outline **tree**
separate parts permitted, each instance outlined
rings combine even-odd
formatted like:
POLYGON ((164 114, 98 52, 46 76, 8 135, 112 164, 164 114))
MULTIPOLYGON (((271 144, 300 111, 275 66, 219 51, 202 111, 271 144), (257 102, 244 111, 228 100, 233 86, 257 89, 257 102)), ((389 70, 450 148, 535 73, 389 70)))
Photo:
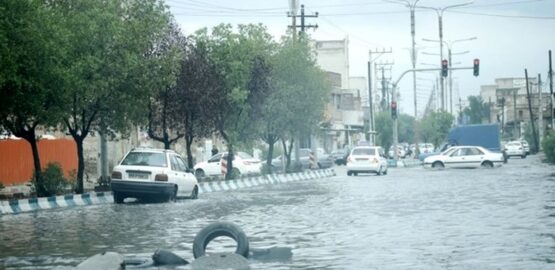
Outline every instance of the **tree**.
POLYGON ((444 111, 436 112, 434 111, 427 115, 425 118, 421 119, 419 126, 420 128, 420 138, 425 142, 432 142, 436 147, 447 140, 447 135, 452 126, 454 120, 454 116, 449 113, 444 111))
MULTIPOLYGON (((325 109, 331 92, 331 87, 323 71, 317 66, 314 53, 306 37, 296 41, 289 38, 284 38, 272 62, 272 77, 273 91, 263 112, 264 118, 264 134, 270 139, 281 138, 286 162, 286 168, 289 169, 291 164, 291 153, 295 139, 303 135, 308 135, 318 128, 323 118, 325 109)), ((267 158, 267 163, 271 163, 271 153, 269 152, 267 158)), ((271 148, 273 140, 265 140, 271 148)))
POLYGON ((234 172, 233 167, 234 151, 233 146, 241 142, 245 142, 258 137, 255 127, 260 119, 260 114, 257 113, 264 104, 267 88, 257 87, 263 85, 252 81, 257 80, 265 81, 265 78, 254 78, 258 76, 262 76, 265 71, 266 60, 273 49, 272 37, 263 25, 239 25, 237 33, 233 32, 232 26, 223 24, 213 28, 209 36, 206 29, 196 32, 197 41, 206 44, 209 49, 211 61, 215 64, 218 76, 222 78, 221 85, 208 89, 206 94, 211 96, 210 102, 205 106, 212 112, 209 116, 217 131, 226 142, 228 151, 227 160, 227 172, 226 179, 232 178, 234 172))
POLYGON ((469 121, 468 125, 469 124, 482 124, 483 120, 489 118, 490 114, 490 108, 488 103, 484 102, 481 96, 469 96, 468 98, 469 106, 463 110, 463 114, 468 117, 469 121))
POLYGON ((157 0, 135 1, 130 0, 113 1, 90 0, 92 1, 64 1, 54 2, 54 6, 64 24, 64 29, 67 34, 62 47, 66 52, 63 62, 66 67, 64 85, 58 93, 64 100, 64 110, 63 123, 77 144, 78 164, 76 193, 83 193, 83 176, 84 168, 83 141, 91 131, 98 130, 105 132, 128 132, 130 124, 142 122, 144 118, 144 112, 148 107, 150 92, 162 78, 158 78, 159 74, 154 71, 166 64, 156 58, 148 57, 152 51, 157 49, 158 41, 165 36, 169 21, 169 14, 163 2, 157 0))
POLYGON ((413 116, 406 114, 399 114, 398 119, 399 128, 398 129, 398 136, 399 142, 415 142, 415 119, 413 116))
POLYGON ((389 149, 393 142, 393 135, 392 124, 393 120, 389 111, 384 111, 376 114, 375 118, 376 136, 376 140, 377 144, 382 146, 385 150, 389 149))
POLYGON ((215 65, 209 56, 209 52, 205 43, 198 41, 194 35, 189 38, 189 42, 184 47, 185 54, 181 62, 181 71, 177 80, 178 100, 180 101, 179 110, 182 118, 184 129, 184 136, 186 144, 187 160, 189 168, 194 167, 191 147, 193 142, 196 137, 206 137, 215 131, 213 122, 210 116, 210 107, 205 105, 210 103, 212 96, 208 93, 214 93, 222 83, 222 79, 217 72, 215 65))
POLYGON ((26 140, 31 146, 35 173, 36 191, 38 196, 50 196, 44 186, 37 143, 36 128, 41 126, 46 128, 55 124, 60 114, 57 106, 60 102, 57 91, 60 84, 63 71, 63 66, 59 59, 65 54, 58 44, 64 34, 61 30, 56 17, 43 1, 25 0, 7 0, 0 3, 0 125, 11 133, 26 140))
POLYGON ((156 65, 152 71, 157 74, 157 84, 153 85, 154 95, 150 100, 148 107, 148 134, 150 138, 163 143, 165 149, 170 149, 171 145, 184 136, 184 123, 181 112, 182 106, 181 102, 182 96, 176 83, 181 67, 178 63, 180 62, 183 56, 183 52, 186 42, 179 29, 175 23, 170 23, 165 35, 158 41, 147 56, 156 63, 161 63, 160 65, 156 65))

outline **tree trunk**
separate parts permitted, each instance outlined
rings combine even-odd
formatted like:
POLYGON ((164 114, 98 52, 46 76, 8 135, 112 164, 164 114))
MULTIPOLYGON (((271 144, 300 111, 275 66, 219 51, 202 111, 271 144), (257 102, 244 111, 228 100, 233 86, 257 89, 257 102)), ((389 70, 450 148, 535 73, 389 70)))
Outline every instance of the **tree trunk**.
POLYGON ((269 144, 269 146, 267 158, 266 164, 271 167, 272 163, 272 159, 274 148, 274 143, 270 143, 272 144, 269 144))
POLYGON ((80 136, 74 137, 74 139, 77 147, 78 163, 77 177, 76 182, 77 180, 77 186, 75 191, 78 195, 84 193, 84 180, 83 178, 85 166, 84 162, 83 143, 84 138, 80 137, 82 136, 80 136))
POLYGON ((171 145, 170 141, 166 139, 163 143, 164 143, 164 149, 169 150, 171 145))
POLYGON ((42 176, 42 172, 41 168, 40 159, 37 142, 34 130, 29 134, 30 135, 23 138, 28 141, 30 145, 32 150, 33 160, 35 172, 35 180, 36 184, 35 189, 36 189, 37 197, 49 196, 48 192, 45 188, 44 184, 44 180, 42 176))
POLYGON ((233 164, 232 164, 234 157, 233 146, 229 142, 228 146, 227 165, 227 172, 225 178, 227 180, 228 180, 232 179, 233 175, 233 164))
MULTIPOLYGON (((186 141, 186 145, 187 159, 188 166, 191 170, 194 167, 193 160, 192 152, 191 149, 193 138, 192 136, 186 136, 185 141, 186 141)), ((198 159, 197 162, 199 162, 198 159)))

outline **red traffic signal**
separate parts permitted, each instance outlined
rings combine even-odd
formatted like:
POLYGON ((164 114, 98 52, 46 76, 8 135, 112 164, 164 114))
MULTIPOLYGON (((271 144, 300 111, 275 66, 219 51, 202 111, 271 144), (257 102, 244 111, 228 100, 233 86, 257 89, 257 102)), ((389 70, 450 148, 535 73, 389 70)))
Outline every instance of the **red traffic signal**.
POLYGON ((392 101, 391 104, 391 112, 392 118, 396 118, 397 116, 397 103, 394 101, 392 101))
POLYGON ((445 59, 443 59, 441 65, 441 76, 443 77, 447 77, 448 75, 448 61, 445 59))
POLYGON ((479 68, 480 60, 478 59, 474 59, 473 66, 473 75, 475 76, 479 76, 479 68))

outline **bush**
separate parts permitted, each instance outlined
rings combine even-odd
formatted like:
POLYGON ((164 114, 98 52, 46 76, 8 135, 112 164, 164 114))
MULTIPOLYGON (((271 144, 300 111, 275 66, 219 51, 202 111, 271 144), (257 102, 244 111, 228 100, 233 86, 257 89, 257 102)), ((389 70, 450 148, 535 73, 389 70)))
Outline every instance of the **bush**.
POLYGON ((542 142, 542 146, 544 153, 547 158, 548 162, 555 164, 555 132, 552 132, 550 135, 546 136, 542 142))
POLYGON ((33 192, 35 192, 38 197, 44 197, 58 195, 63 194, 67 189, 70 184, 70 182, 64 177, 63 172, 59 163, 48 163, 47 167, 42 171, 42 175, 43 181, 44 193, 39 194, 36 187, 37 185, 36 176, 33 177, 33 192))
POLYGON ((4 186, 1 182, 0 184, 0 189, 1 191, 4 187, 4 186))

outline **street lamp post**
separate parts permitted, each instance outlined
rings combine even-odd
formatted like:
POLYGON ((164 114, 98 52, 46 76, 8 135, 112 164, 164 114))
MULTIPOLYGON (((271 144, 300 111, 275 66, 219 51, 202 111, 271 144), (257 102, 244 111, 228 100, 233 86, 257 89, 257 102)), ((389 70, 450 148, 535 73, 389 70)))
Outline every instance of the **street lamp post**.
MULTIPOLYGON (((434 10, 437 13, 438 17, 439 32, 440 52, 440 61, 443 61, 443 26, 442 19, 444 11, 451 8, 465 6, 473 3, 473 1, 470 1, 470 2, 459 4, 447 6, 439 8, 433 7, 419 6, 415 6, 419 8, 434 10)), ((444 79, 441 75, 440 77, 441 95, 442 99, 441 106, 444 111, 445 109, 445 105, 444 101, 445 93, 444 83, 444 79)))
MULTIPOLYGON (((400 4, 404 4, 410 9, 411 23, 412 48, 411 57, 412 65, 412 69, 416 69, 416 58, 415 27, 415 11, 416 5, 420 0, 409 1, 407 0, 400 0, 396 1, 386 0, 388 2, 400 4)), ((416 78, 416 72, 413 72, 413 86, 414 108, 414 117, 417 118, 417 101, 416 78)))

